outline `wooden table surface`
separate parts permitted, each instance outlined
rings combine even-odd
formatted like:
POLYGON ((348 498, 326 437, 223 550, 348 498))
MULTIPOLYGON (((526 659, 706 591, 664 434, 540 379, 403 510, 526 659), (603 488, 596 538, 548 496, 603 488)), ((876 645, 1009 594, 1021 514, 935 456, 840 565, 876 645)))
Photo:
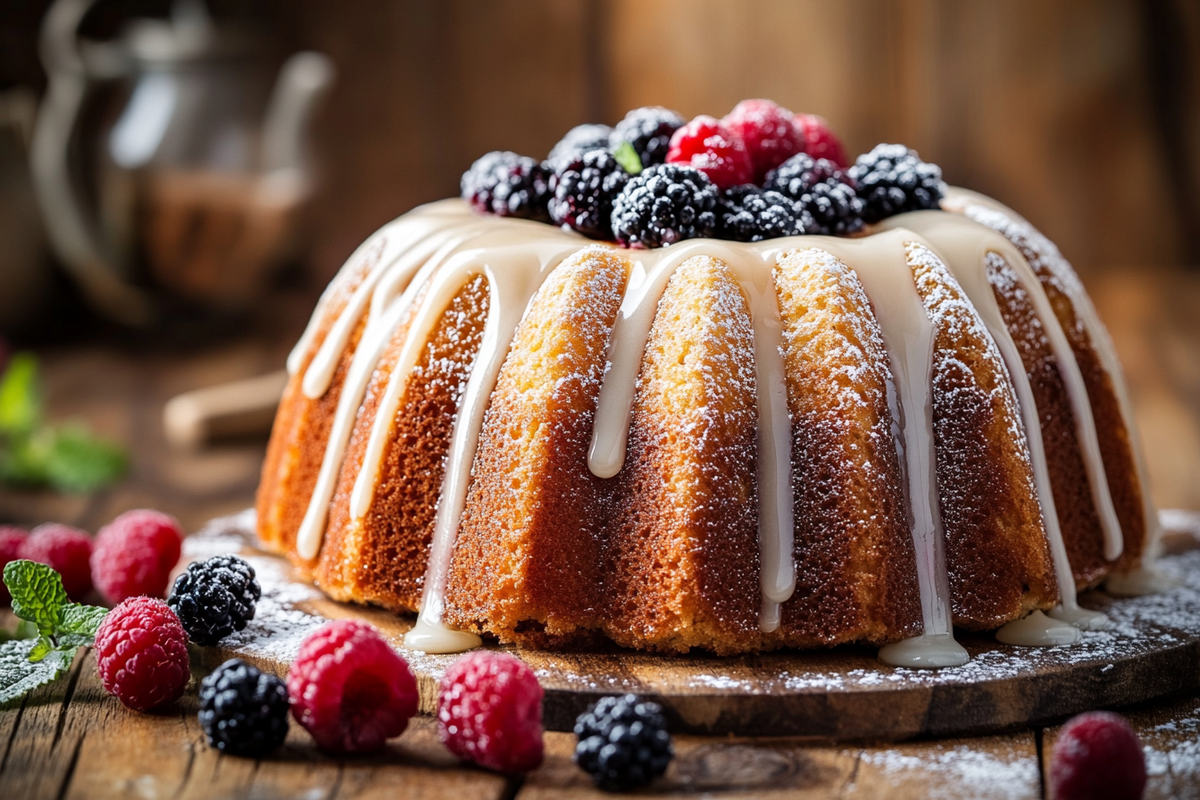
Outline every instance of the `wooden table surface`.
MULTIPOLYGON (((293 723, 287 744, 273 757, 259 761, 220 756, 206 745, 197 723, 195 685, 176 706, 148 715, 130 712, 102 691, 91 654, 78 659, 68 677, 0 710, 0 798, 372 798, 377 797, 522 798, 603 796, 571 762, 572 735, 547 733, 545 764, 524 779, 506 778, 459 763, 439 745, 431 719, 419 718, 379 756, 338 760, 319 753, 306 733, 293 723)), ((48 405, 51 418, 81 417, 100 432, 128 443, 133 455, 132 473, 121 485, 89 497, 6 491, 0 493, 0 522, 63 521, 94 531, 124 509, 149 505, 177 515, 188 529, 251 505, 266 437, 227 443, 197 451, 172 450, 163 439, 161 404, 179 392, 278 369, 307 317, 308 300, 284 296, 239 334, 207 347, 181 350, 161 346, 80 345, 42 351, 48 405)), ((703 794, 723 797, 836 798, 1043 797, 1043 777, 1057 727, 980 738, 849 745, 798 739, 676 737, 676 761, 650 794, 703 794)), ((1200 509, 1200 274, 1143 269, 1088 276, 1086 283, 1115 340, 1127 370, 1150 469, 1153 493, 1160 506, 1200 509)), ((1147 798, 1200 798, 1200 696, 1191 695, 1124 710, 1143 740, 1150 777, 1147 798)))

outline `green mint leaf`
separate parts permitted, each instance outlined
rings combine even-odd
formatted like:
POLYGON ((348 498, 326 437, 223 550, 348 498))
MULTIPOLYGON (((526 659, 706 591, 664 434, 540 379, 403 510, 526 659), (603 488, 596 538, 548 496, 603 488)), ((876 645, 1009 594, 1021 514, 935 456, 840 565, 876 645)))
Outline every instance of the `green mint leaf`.
POLYGON ((8 366, 0 380, 0 433, 14 435, 32 431, 39 423, 41 402, 38 379, 38 361, 32 353, 22 352, 14 355, 10 360, 8 366))
POLYGON ((32 648, 27 655, 28 661, 36 663, 42 661, 55 647, 54 643, 48 636, 40 636, 34 643, 32 648))
POLYGON ((46 486, 49 482, 47 467, 54 442, 53 431, 44 428, 36 432, 15 434, 0 439, 0 480, 10 484, 34 488, 46 486))
POLYGON ((615 150, 613 154, 615 159, 622 168, 631 175, 638 175, 643 169, 639 155, 630 143, 626 141, 621 143, 615 150))
MULTIPOLYGON (((73 634, 90 639, 94 637, 101 623, 108 612, 106 608, 72 603, 64 608, 58 631, 62 635, 73 634)), ((84 643, 90 645, 90 641, 84 643)))
POLYGON ((50 567, 27 560, 15 560, 6 565, 3 572, 3 579, 12 597, 12 609, 15 615, 36 624, 39 634, 45 636, 53 635, 61 623, 64 608, 69 602, 59 574, 50 567))
POLYGON ((0 704, 4 704, 22 696, 30 690, 51 682, 62 676, 69 668, 75 656, 76 648, 62 649, 53 649, 43 655, 42 659, 36 662, 29 660, 29 654, 38 646, 38 641, 14 640, 0 644, 0 704))
POLYGON ((123 449, 116 445, 96 437, 80 424, 73 424, 57 429, 54 433, 45 464, 46 480, 56 489, 73 492, 87 492, 102 488, 113 483, 124 475, 127 469, 127 458, 123 449))

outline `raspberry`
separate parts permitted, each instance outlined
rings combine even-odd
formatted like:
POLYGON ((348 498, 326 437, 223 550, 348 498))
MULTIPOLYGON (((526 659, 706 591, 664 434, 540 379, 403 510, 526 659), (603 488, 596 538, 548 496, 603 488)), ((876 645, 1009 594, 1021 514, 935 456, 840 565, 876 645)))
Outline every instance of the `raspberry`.
POLYGON ((175 614, 162 600, 145 597, 133 597, 124 601, 106 615, 97 632, 94 645, 99 676, 105 689, 128 707, 142 712, 171 703, 182 696, 190 677, 186 635, 175 614))
POLYGON ((754 186, 737 186, 724 193, 720 218, 719 233, 720 238, 738 241, 759 241, 771 238, 804 234, 812 224, 812 220, 796 201, 778 192, 764 190, 754 186))
POLYGON ((796 114, 793 119, 795 127, 801 132, 805 143, 802 151, 815 159, 827 159, 843 170, 850 165, 843 145, 831 129, 827 120, 820 116, 811 114, 796 114))
POLYGON ((1047 790, 1049 800, 1082 800, 1102 797, 1111 800, 1136 800, 1141 797, 1147 780, 1144 756, 1138 738, 1126 720, 1117 714, 1101 711, 1086 713, 1072 718, 1061 731, 1052 751, 1047 790))
POLYGON ((642 107, 630 111, 611 133, 609 147, 614 150, 623 142, 628 142, 638 154, 643 168, 665 163, 673 134, 686 123, 684 118, 676 112, 660 107, 642 107))
POLYGON ((589 151, 599 149, 607 149, 613 129, 609 126, 601 124, 581 124, 571 129, 551 150, 546 160, 549 169, 554 170, 564 160, 569 160, 589 151))
POLYGON ((612 155, 605 150, 593 150, 584 154, 559 162, 559 168, 550 179, 550 186, 553 196, 549 203, 550 218, 565 228, 572 228, 589 237, 603 239, 612 239, 611 220, 613 201, 629 180, 629 176, 612 155))
POLYGON ((92 538, 84 531, 57 523, 48 523, 36 527, 18 549, 19 557, 50 566, 61 575, 64 588, 72 600, 79 602, 91 591, 93 583, 88 564, 93 550, 92 538))
POLYGON ((606 791, 625 792, 649 783, 664 773, 673 755, 671 739, 659 706, 630 695, 603 698, 578 717, 574 729, 577 738, 574 759, 581 768, 590 774, 598 787, 606 791))
POLYGON ((808 233, 830 235, 842 235, 853 233, 862 228, 863 203, 850 180, 833 162, 823 159, 815 159, 803 153, 795 156, 769 173, 766 179, 766 186, 789 196, 796 200, 811 218, 808 233))
POLYGON ((744 142, 754 170, 754 181, 759 184, 767 173, 792 156, 804 150, 805 140, 803 133, 793 123, 794 114, 769 100, 754 99, 741 101, 722 121, 734 135, 741 138, 744 142))
POLYGON ((278 748, 285 740, 288 730, 289 699, 285 683, 274 675, 262 672, 238 659, 230 659, 222 664, 202 681, 199 693, 199 723, 210 745, 224 753, 255 757, 263 756, 278 748))
POLYGON ((438 708, 438 736, 452 753, 486 768, 506 773, 529 772, 543 761, 542 706, 543 691, 531 669, 520 660, 508 654, 479 650, 460 657, 446 671, 439 685, 438 708))
POLYGON ((879 144, 870 153, 858 156, 854 166, 848 170, 849 177, 856 183, 859 195, 864 201, 863 219, 867 222, 874 222, 903 212, 937 208, 943 193, 940 167, 920 160, 916 152, 897 144, 879 144))
MULTIPOLYGON (((2 573, 4 566, 11 561, 20 558, 19 551, 21 546, 30 535, 22 529, 11 526, 0 526, 0 573, 2 573)), ((1 579, 0 581, 0 604, 11 604, 11 595, 1 579)))
POLYGON ((182 528, 174 518, 157 511, 142 509, 125 512, 99 531, 91 565, 91 576, 101 594, 111 603, 117 603, 134 596, 162 597, 168 587, 170 574, 180 557, 183 534, 182 528))
POLYGON ((201 646, 212 646, 234 631, 244 629, 248 621, 254 617, 257 602, 261 597, 261 587, 256 579, 254 569, 244 559, 231 555, 219 555, 201 562, 193 562, 177 578, 167 603, 178 616, 191 641, 201 646))
POLYGON ((342 619, 323 624, 305 638, 287 676, 292 714, 323 749, 336 752, 369 752, 381 749, 387 740, 402 733, 419 706, 416 680, 407 664, 370 624, 352 619, 342 619))
POLYGON ((666 162, 670 164, 687 165, 703 173, 720 189, 752 182, 754 171, 745 143, 726 126, 711 116, 701 115, 677 130, 672 136, 666 162))
POLYGON ((712 236, 717 223, 718 191, 703 173, 691 168, 672 164, 652 166, 631 179, 614 201, 612 219, 613 234, 621 244, 636 248, 653 248, 692 238, 712 236))
POLYGON ((493 151, 479 158, 461 178, 461 194, 477 211, 499 215, 541 220, 548 219, 546 206, 549 196, 547 169, 533 159, 506 151, 493 151))

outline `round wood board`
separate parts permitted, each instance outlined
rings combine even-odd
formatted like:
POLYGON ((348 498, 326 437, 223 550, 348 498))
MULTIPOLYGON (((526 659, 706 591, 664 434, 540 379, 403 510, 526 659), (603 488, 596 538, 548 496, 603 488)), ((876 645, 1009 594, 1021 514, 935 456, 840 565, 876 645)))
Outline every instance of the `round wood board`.
MULTIPOLYGON (((548 730, 571 730, 576 716, 599 697, 631 691, 662 703, 673 731, 715 734, 808 736, 839 740, 898 740, 924 735, 937 737, 981 734, 1056 722, 1084 710, 1122 706, 1200 687, 1200 539, 1177 535, 1159 567, 1179 584, 1163 593, 1140 598, 1114 598, 1097 591, 1082 596, 1083 605, 1108 613, 1114 625, 1107 631, 1087 632, 1079 644, 1052 648, 1020 648, 1000 644, 989 634, 959 636, 972 661, 962 667, 931 670, 893 668, 878 662, 873 648, 843 647, 817 652, 781 652, 739 657, 653 655, 617 648, 565 653, 505 648, 532 666, 545 690, 544 722, 548 730)), ((422 713, 433 712, 438 681, 455 655, 431 656, 403 648, 403 635, 412 626, 412 617, 399 617, 387 611, 330 601, 310 584, 297 580, 286 560, 260 551, 253 533, 253 511, 216 520, 185 542, 187 560, 238 552, 255 566, 264 592, 254 621, 213 648, 193 648, 193 656, 209 667, 236 656, 283 676, 307 632, 329 619, 355 617, 373 622, 407 659, 418 678, 422 713)))

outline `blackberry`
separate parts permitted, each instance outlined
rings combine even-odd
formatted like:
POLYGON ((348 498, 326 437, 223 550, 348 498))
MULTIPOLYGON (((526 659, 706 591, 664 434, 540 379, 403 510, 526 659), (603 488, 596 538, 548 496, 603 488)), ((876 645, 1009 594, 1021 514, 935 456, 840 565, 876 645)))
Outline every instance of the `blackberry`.
POLYGON ((612 130, 609 146, 613 150, 623 142, 631 144, 641 160, 643 168, 664 163, 668 152, 670 141, 674 132, 685 124, 686 120, 676 112, 660 107, 642 107, 630 111, 620 123, 612 130))
POLYGON ((578 766, 590 774, 600 789, 612 792, 625 792, 649 783, 664 773, 673 756, 671 740, 659 704, 640 700, 637 696, 630 694, 623 697, 604 697, 578 717, 574 729, 577 738, 574 759, 578 766))
POLYGON ((722 239, 751 242, 765 239, 805 234, 812 224, 812 220, 795 200, 776 191, 764 190, 752 185, 743 185, 726 190, 722 198, 718 235, 722 239))
POLYGON ((479 158, 461 178, 461 194, 476 210, 501 216, 509 216, 540 220, 548 219, 546 207, 549 196, 547 170, 533 159, 507 151, 493 151, 479 158))
POLYGON ((866 222, 874 222, 907 211, 938 208, 943 192, 941 171, 938 166, 921 161, 916 152, 898 144, 879 144, 869 153, 859 156, 847 173, 857 184, 858 193, 865 203, 863 217, 866 222))
POLYGON ((549 213, 552 220, 565 228, 572 228, 589 237, 610 240, 613 236, 611 222, 614 198, 623 190, 630 177, 608 150, 593 150, 562 161, 550 180, 551 198, 549 202, 549 213))
POLYGON ((286 738, 288 729, 289 696, 285 683, 275 675, 264 673, 238 659, 231 659, 222 664, 202 681, 199 693, 199 723, 210 745, 223 753, 255 757, 266 755, 280 746, 286 738))
POLYGON ((811 220, 806 232, 827 235, 845 235, 862 229, 864 204, 846 174, 833 161, 814 158, 802 153, 792 157, 767 175, 765 185, 796 200, 811 220))
POLYGON ((591 150, 608 148, 610 136, 613 130, 610 126, 601 124, 581 124, 571 129, 551 150, 546 161, 549 168, 553 170, 565 159, 573 158, 591 150))
POLYGON ((199 645, 212 646, 234 631, 244 629, 248 621, 254 618, 257 602, 261 596, 261 588, 256 579, 254 569, 241 558, 230 555, 219 555, 201 562, 192 562, 176 580, 167 603, 174 610, 192 642, 199 645))
POLYGON ((715 232, 719 191, 704 174, 692 168, 673 164, 651 166, 630 179, 613 203, 612 228, 616 239, 622 244, 636 248, 651 248, 670 244, 687 239, 710 236, 715 232))

